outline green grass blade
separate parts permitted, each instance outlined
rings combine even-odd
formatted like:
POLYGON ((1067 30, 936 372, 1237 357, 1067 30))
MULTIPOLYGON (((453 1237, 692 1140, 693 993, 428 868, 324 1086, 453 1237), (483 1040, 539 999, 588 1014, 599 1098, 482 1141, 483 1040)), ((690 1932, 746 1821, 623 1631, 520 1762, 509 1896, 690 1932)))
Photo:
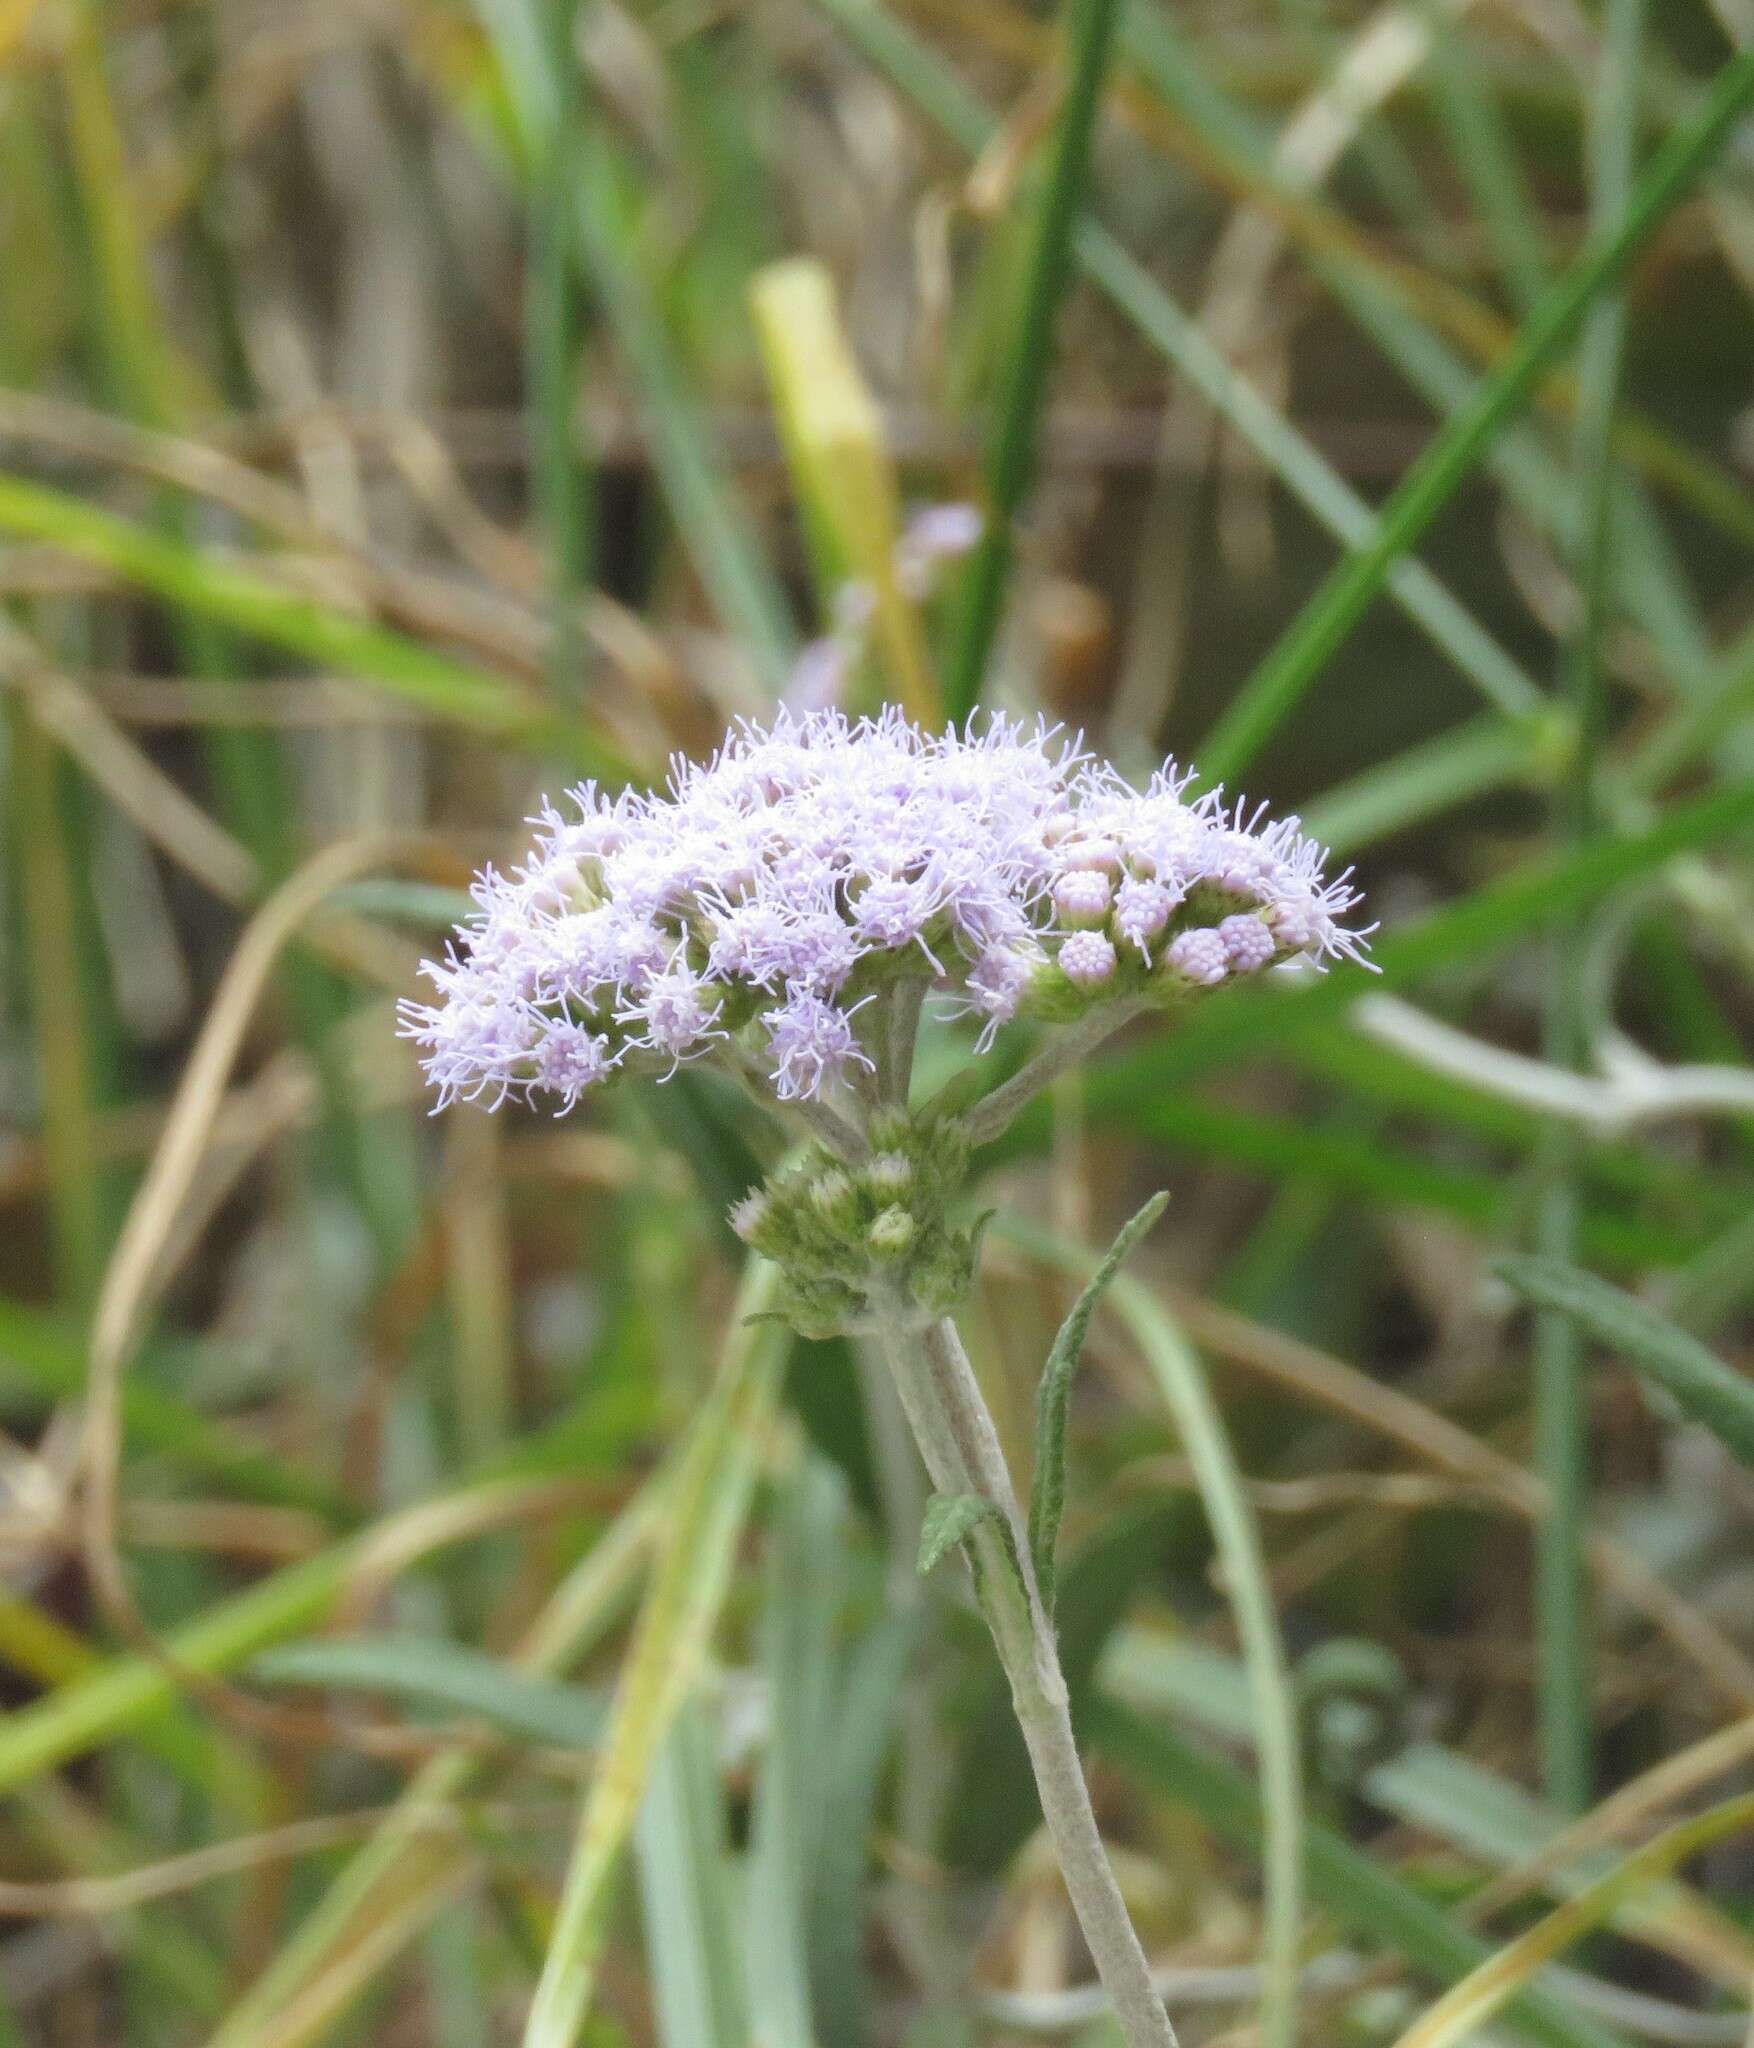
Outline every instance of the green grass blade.
MULTIPOLYGON (((1492 1955, 1488 1944, 1460 1927, 1385 1864, 1319 1823, 1310 1825, 1304 1838, 1311 1898, 1362 1939, 1387 1946, 1443 1982, 1459 1981, 1492 1955)), ((1088 1722, 1092 1741, 1110 1760, 1177 1804, 1193 1808, 1218 1833, 1251 1849, 1259 1848, 1263 1827, 1260 1790, 1249 1776, 1160 1721, 1148 1721, 1104 1692, 1092 1699, 1088 1722)), ((1506 2009, 1505 2020, 1515 2035, 1542 2048, 1625 2048, 1619 2036, 1572 2010, 1541 1988, 1525 1988, 1506 2009)))
MULTIPOLYGON (((1265 460, 1311 515, 1347 547, 1366 547, 1378 529, 1371 509, 1285 417, 1244 379, 1155 279, 1098 223, 1086 217, 1075 228, 1073 247, 1077 263, 1127 319, 1265 460)), ((971 156, 983 149, 996 128, 995 118, 916 37, 871 0, 815 0, 920 111, 971 156)), ((1489 701, 1508 714, 1524 716, 1543 702, 1541 688, 1422 564, 1402 557, 1388 569, 1388 593, 1489 701)))
POLYGON ((1754 1826, 1754 1792, 1723 1802, 1666 1830, 1583 1893, 1561 1905, 1531 1928, 1481 1963, 1396 2041, 1396 2048, 1455 2048, 1476 2035, 1541 1966, 1608 1920, 1618 1905, 1707 1846, 1754 1826))
POLYGON ((1140 1348, 1189 1458, 1223 1571, 1225 1587, 1245 1655, 1256 1747, 1261 1761, 1266 1896, 1261 2031, 1270 2048, 1291 2048, 1296 2032, 1305 1825, 1301 1751, 1296 1708, 1254 1513, 1199 1359, 1149 1288, 1117 1271, 1121 1260, 1160 1213, 1166 1198, 1160 1196, 1123 1229, 1112 1252, 1097 1266, 1047 1234, 1015 1225, 1001 1227, 1008 1238, 1089 1277, 1073 1317, 1083 1310, 1086 1325, 1104 1284, 1112 1282, 1113 1305, 1140 1348))
POLYGON ((1245 767, 1291 712, 1377 596, 1393 563, 1418 542, 1506 421, 1515 416, 1595 302, 1609 289, 1719 151, 1754 96, 1754 52, 1743 52, 1722 67, 1699 113, 1675 133, 1645 169, 1619 218, 1593 236, 1583 253, 1527 320, 1510 355, 1466 408, 1451 418, 1385 506, 1376 537, 1340 565, 1240 691, 1199 754, 1201 770, 1213 783, 1226 780, 1245 767))
POLYGON ((735 1887, 711 1723, 691 1704, 683 1708, 654 1763, 633 1838, 645 1940, 663 2048, 744 2048, 750 2037, 747 2003, 734 1932, 735 1887))
POLYGON ((1496 1261, 1494 1268, 1517 1292, 1536 1305, 1561 1317, 1625 1360, 1635 1371, 1662 1386, 1689 1416, 1714 1432, 1743 1462, 1754 1465, 1754 1382, 1727 1365, 1695 1338, 1647 1304, 1576 1267, 1555 1259, 1511 1256, 1496 1261))
POLYGON ((523 1741, 583 1752, 594 1747, 602 1732, 605 1712, 600 1698, 565 1683, 520 1672, 492 1655, 436 1637, 377 1635, 288 1643, 263 1652, 250 1661, 249 1676, 266 1683, 378 1694, 398 1699, 420 1713, 446 1712, 478 1718, 523 1741))
MULTIPOLYGON (((1535 1461, 1551 1501, 1537 1534, 1535 1595, 1539 1649, 1538 1699, 1544 1772, 1549 1796, 1566 1811, 1579 1811, 1588 1803, 1593 1772, 1590 1621, 1583 1534, 1588 1508, 1588 1425, 1581 1350, 1575 1326, 1563 1317, 1537 1316, 1534 1336, 1535 1461)), ((1622 292, 1610 285, 1590 305, 1583 328, 1573 454, 1576 498, 1571 553, 1582 609, 1564 660, 1564 688, 1576 733, 1572 756, 1554 799, 1557 833, 1573 848, 1586 846, 1599 827, 1598 759, 1607 713, 1603 645, 1609 618, 1610 517, 1614 501, 1613 427, 1624 351, 1625 311, 1622 292)), ((1610 235, 1629 209, 1632 193, 1643 0, 1609 0, 1590 127, 1593 225, 1598 237, 1610 235)), ((1552 941, 1543 1036, 1546 1058, 1558 1067, 1587 1072, 1601 1021, 1588 968, 1593 941, 1587 919, 1560 926, 1552 941)), ((1536 1225, 1540 1251, 1562 1262, 1577 1257, 1576 1134, 1556 1127, 1548 1146, 1536 1225)))
POLYGON ((669 1517, 632 1644, 622 1665, 596 1776, 587 1795, 552 1937, 525 2030, 526 2048, 573 2048, 593 1998, 600 1952, 626 1841, 635 1820, 654 1758, 675 1715, 690 1692, 725 1595, 759 1460, 762 1436, 776 1400, 785 1341, 770 1323, 750 1324, 771 1302, 775 1269, 758 1262, 751 1266, 731 1316, 728 1348, 713 1395, 697 1419, 669 1501, 669 1517))
POLYGON ((448 656, 399 633, 292 593, 266 576, 178 539, 140 526, 74 496, 14 475, 0 475, 0 532, 51 544, 121 576, 185 613, 223 623, 258 640, 372 683, 434 717, 552 752, 559 758, 606 777, 626 777, 626 768, 574 723, 554 720, 522 686, 448 656))
POLYGON ((806 1452, 779 1486, 772 1523, 761 1631, 761 1662, 770 1701, 769 1725, 751 1812, 745 1951, 752 2037, 778 2048, 810 2048, 819 2035, 813 2012, 809 1946, 810 1902, 821 1841, 831 1726, 837 1631, 845 1595, 845 1491, 836 1468, 806 1452))
POLYGON ((953 723, 965 717, 978 701, 1001 612, 1013 546, 1012 525, 1033 478, 1040 418, 1051 360, 1055 318, 1066 287, 1074 225, 1083 203, 1093 139, 1122 0, 1071 0, 1067 10, 1064 95, 1051 140, 1049 162, 1036 211, 1017 313, 1010 329, 984 465, 987 525, 963 580, 954 652, 946 684, 946 708, 953 723))
POLYGON ((1268 2048, 1292 2048, 1296 2038, 1306 1819, 1298 1716, 1254 1512, 1200 1360, 1149 1288, 1123 1277, 1115 1289, 1115 1308, 1133 1334, 1173 1417, 1211 1527, 1248 1674, 1255 1744, 1261 1775, 1264 1892, 1260 2032, 1268 2048))

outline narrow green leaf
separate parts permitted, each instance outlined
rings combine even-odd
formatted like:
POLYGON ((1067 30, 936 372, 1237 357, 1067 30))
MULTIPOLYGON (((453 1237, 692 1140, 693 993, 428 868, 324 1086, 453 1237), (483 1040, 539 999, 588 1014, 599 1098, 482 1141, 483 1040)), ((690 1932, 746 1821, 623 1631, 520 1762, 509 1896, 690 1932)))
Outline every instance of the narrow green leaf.
POLYGON ((1066 88, 1051 144, 1051 158, 1037 208, 1028 265, 1006 355, 985 464, 990 519, 968 571, 947 705, 952 720, 964 718, 977 703, 1001 610, 1011 557, 1012 521, 1030 485, 1057 311, 1067 283, 1074 226, 1083 201, 1093 138, 1120 8, 1118 0, 1075 0, 1067 15, 1066 88))
MULTIPOLYGON (((1371 1944, 1383 1944, 1446 1983, 1461 1980, 1493 1954, 1487 1942, 1458 1925, 1391 1868, 1327 1828, 1312 1823, 1305 1831, 1304 1846, 1310 1894, 1343 1925, 1371 1944)), ((1259 1843, 1262 1826, 1261 1792, 1250 1775, 1158 1719, 1148 1719, 1100 1694, 1089 1703, 1088 1724, 1095 1746, 1177 1805, 1195 1810, 1222 1836, 1251 1847, 1259 1843)), ((1621 2036, 1573 2010, 1543 1988, 1525 1988, 1504 2014, 1511 2031, 1542 2048, 1621 2048, 1621 2036)))
POLYGON ((0 475, 0 532, 48 543, 115 573, 194 617, 221 622, 265 643, 351 673, 435 716, 538 747, 604 776, 623 775, 626 769, 575 720, 555 718, 520 684, 465 663, 377 623, 322 604, 222 556, 128 521, 99 506, 18 476, 0 475))
POLYGON ((752 1802, 747 1863, 748 1908, 745 1947, 751 2033, 770 2048, 810 2048, 819 2035, 811 2005, 808 1927, 826 1800, 837 1626, 846 1595, 845 1485, 829 1461, 807 1453, 778 1487, 772 1519, 761 1633, 762 1666, 773 1708, 752 1802))
POLYGON ((1709 1845, 1754 1826, 1754 1794, 1742 1794, 1671 1827, 1577 1897, 1562 1904, 1516 1939, 1485 1959, 1398 2039, 1396 2048, 1456 2048, 1472 2038, 1543 1965, 1609 1919, 1616 1906, 1709 1845))
POLYGON ((601 1700, 575 1686, 520 1672, 499 1658, 441 1639, 399 1634, 292 1642, 258 1654, 249 1667, 251 1677, 268 1682, 377 1693, 398 1698, 417 1708, 478 1716, 520 1740, 572 1750, 591 1749, 599 1739, 606 1714, 601 1700))
POLYGON ((1244 685, 1199 753, 1202 773, 1214 783, 1232 777, 1251 761, 1349 636, 1395 565, 1423 536, 1500 430, 1520 410, 1591 307, 1616 281, 1725 142, 1754 95, 1754 52, 1743 52, 1722 67, 1700 110, 1652 160, 1617 219, 1591 238, 1575 264, 1541 301, 1500 369, 1482 384, 1473 401, 1452 415, 1384 508, 1375 537, 1342 563, 1244 685))
POLYGON ((588 2013, 625 1845, 664 1735, 691 1691, 725 1598, 754 1483, 763 1437, 777 1397, 785 1346, 773 1333, 744 1327, 775 1285, 775 1268, 754 1260, 732 1313, 726 1358, 712 1396, 696 1418, 670 1501, 670 1517, 620 1677, 601 1747, 601 1765, 586 1797, 551 1941, 526 2026, 526 2048, 573 2048, 588 2013))
POLYGON ((1554 1259, 1518 1255, 1499 1258, 1494 1267, 1510 1286, 1535 1305, 1569 1317, 1598 1342, 1622 1356, 1636 1371, 1660 1384, 1689 1416, 1713 1431, 1743 1462, 1754 1465, 1754 1383, 1727 1365, 1699 1341, 1649 1305, 1589 1273, 1554 1259))
POLYGON ((866 1956, 865 1901, 873 1819, 896 1723, 897 1704, 918 1635, 918 1609, 884 1616, 845 1660, 824 1793, 824 1815, 809 1905, 809 1956, 813 2007, 821 2041, 856 2048, 873 2033, 866 1956))
POLYGON ((1002 1525, 1002 1518, 996 1506, 984 1497, 972 1493, 954 1494, 933 1493, 926 1503, 922 1523, 917 1569, 922 1576, 929 1575, 951 1549, 963 1542, 979 1524, 989 1519, 1002 1525))
POLYGON ((1030 1551, 1042 1599, 1051 1617, 1055 1603, 1057 1544, 1064 1506, 1065 1443, 1070 1393, 1091 1319, 1103 1294, 1136 1244, 1161 1216, 1170 1198, 1162 1191, 1150 1199, 1121 1229, 1104 1259, 1083 1288, 1053 1341, 1038 1390, 1036 1460, 1028 1524, 1030 1551))
POLYGON ((668 2048, 741 2048, 750 2038, 745 1991, 734 1932, 735 1878, 711 1727, 696 1704, 683 1709, 654 1764, 634 1836, 646 1945, 662 2043, 668 2048))

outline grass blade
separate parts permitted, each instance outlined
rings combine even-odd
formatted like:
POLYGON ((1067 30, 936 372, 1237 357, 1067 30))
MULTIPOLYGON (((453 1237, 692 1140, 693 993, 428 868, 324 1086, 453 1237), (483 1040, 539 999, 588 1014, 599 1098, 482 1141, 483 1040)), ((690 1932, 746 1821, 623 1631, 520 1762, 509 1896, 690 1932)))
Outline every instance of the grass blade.
POLYGON ((263 575, 171 536, 142 527, 74 496, 14 475, 0 475, 0 532, 48 543, 113 572, 192 616, 218 621, 266 643, 367 681, 433 715, 487 734, 542 748, 601 776, 626 778, 626 769, 574 722, 554 720, 524 688, 384 627, 302 597, 263 575))
MULTIPOLYGON (((1588 1508, 1587 1416, 1582 1389, 1583 1360, 1575 1326, 1563 1317, 1537 1316, 1533 1345, 1536 1463, 1549 1490, 1550 1507, 1537 1532, 1535 1597, 1539 1656, 1538 1700, 1543 1764, 1549 1797, 1573 1813, 1588 1804, 1593 1771, 1590 1629, 1582 1532, 1588 1508)), ((1589 307, 1583 328, 1574 452, 1576 502, 1571 543, 1581 614, 1566 653, 1563 680, 1575 731, 1571 760, 1553 802, 1558 835, 1573 848, 1585 847, 1599 827, 1598 758, 1607 707, 1602 645, 1609 620, 1608 578, 1614 484, 1613 428, 1626 334, 1623 294, 1611 285, 1589 307)), ((1608 236, 1630 208, 1644 0, 1609 0, 1591 125, 1592 220, 1597 236, 1608 236)), ((1560 925, 1552 941, 1543 1037, 1547 1060, 1571 1071, 1588 1071, 1600 1021, 1588 965, 1594 941, 1589 920, 1560 925)), ((1556 1126, 1549 1139, 1535 1232, 1542 1253, 1565 1262, 1577 1256, 1577 1135, 1556 1126)))
POLYGON ((1040 414, 1048 377, 1055 317, 1066 286, 1075 221, 1082 206, 1094 133, 1121 0, 1072 0, 1068 12, 1065 92, 1053 133, 1050 158, 1036 216, 1019 306, 1003 368, 984 468, 988 501, 986 527, 964 578, 953 658, 947 685, 947 709, 953 722, 963 719, 978 701, 1000 615, 1011 557, 1013 522, 1033 477, 1040 414))
POLYGON ((669 1503, 669 1516, 633 1641, 623 1663, 596 1776, 587 1796, 552 1938, 527 2023, 525 2048, 574 2048, 595 1990, 596 1966, 624 1847, 664 1735, 691 1689, 722 1603, 755 1477, 763 1433, 777 1395, 785 1339, 771 1324, 748 1325, 771 1304, 776 1271, 759 1261, 751 1266, 731 1316, 728 1350, 712 1397, 695 1424, 669 1503))
POLYGON ((1688 1416, 1714 1432, 1744 1463, 1754 1465, 1754 1383, 1722 1361, 1702 1343, 1644 1302, 1570 1264, 1550 1258, 1515 1256, 1496 1260, 1493 1269, 1527 1300, 1567 1321, 1622 1358, 1638 1373, 1662 1386, 1688 1416))
MULTIPOLYGON (((1304 1843, 1310 1894, 1329 1914, 1368 1942, 1387 1945, 1442 1981, 1463 1979, 1492 1955, 1487 1943, 1463 1929, 1384 1864, 1319 1823, 1307 1828, 1304 1843)), ((1104 1692, 1090 1701, 1089 1724, 1092 1741, 1115 1762, 1170 1799, 1197 1811, 1218 1833, 1251 1849, 1260 1844, 1263 1823, 1260 1791, 1251 1777, 1160 1721, 1148 1721, 1104 1692)), ((1506 2008, 1505 2020, 1520 2037, 1543 2048, 1624 2048, 1619 2037, 1538 1987, 1523 1987, 1506 2008)))
POLYGON ((733 1929, 734 1890, 724 1806, 710 1725, 696 1706, 685 1706, 655 1760, 634 1836, 644 1929, 661 2039, 666 2048, 741 2048, 750 2039, 746 1998, 733 1929))
POLYGON ((1483 1962, 1399 2038, 1395 2048, 1451 2048, 1476 2034, 1542 1966, 1606 1921, 1622 1902, 1703 1848, 1754 1826, 1754 1792, 1722 1803, 1671 1828, 1483 1962))
POLYGON ((480 1719, 524 1741, 584 1752, 594 1747, 602 1732, 604 1712, 600 1699, 574 1686, 517 1671, 500 1658, 432 1637, 380 1635, 292 1643, 268 1650, 252 1660, 248 1674, 263 1682, 382 1694, 400 1700, 419 1712, 447 1711, 480 1719))
POLYGON ((1754 97, 1754 51, 1740 53, 1721 69, 1699 113, 1673 135, 1646 168, 1618 219, 1593 236, 1582 255, 1543 299, 1522 328, 1511 354, 1466 407, 1450 419, 1384 507, 1375 538, 1340 565, 1240 691, 1199 754, 1201 771, 1212 783, 1226 780, 1248 765, 1339 649, 1380 590, 1390 567, 1423 536, 1505 422, 1521 410, 1544 373, 1601 295, 1608 290, 1717 153, 1754 97))

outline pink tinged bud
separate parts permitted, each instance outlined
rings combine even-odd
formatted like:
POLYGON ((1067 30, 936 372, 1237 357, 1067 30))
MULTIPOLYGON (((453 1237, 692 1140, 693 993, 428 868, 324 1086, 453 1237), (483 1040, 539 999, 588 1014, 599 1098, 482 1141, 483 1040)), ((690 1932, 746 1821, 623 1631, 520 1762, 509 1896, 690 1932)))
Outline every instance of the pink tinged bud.
POLYGON ((1100 871, 1112 875, 1119 872, 1122 863, 1121 850, 1112 839, 1104 838, 1072 839, 1059 849, 1062 868, 1071 871, 1100 871))
POLYGON ((1280 951, 1293 954, 1313 949, 1319 942, 1320 932, 1316 916, 1307 905, 1293 901, 1282 901, 1269 907, 1266 913, 1266 921, 1280 951))
POLYGON ((1217 935, 1223 946, 1227 962, 1234 973, 1247 973, 1261 969, 1273 962, 1277 949, 1272 934, 1259 916, 1240 914, 1225 918, 1217 928, 1217 935))
POLYGON ((1147 942, 1161 932, 1180 900, 1176 894, 1157 881, 1131 878, 1122 884, 1115 901, 1112 926, 1117 937, 1135 946, 1148 958, 1147 942))
POLYGON ((1055 885, 1054 902, 1059 915, 1068 924, 1093 926, 1100 925, 1107 917, 1112 897, 1112 886, 1109 876, 1099 869, 1080 869, 1063 875, 1055 885))
POLYGON ((1172 941, 1165 954, 1165 964, 1174 975, 1196 986, 1214 986, 1224 981, 1230 968, 1224 941, 1211 928, 1186 931, 1172 941))
POLYGON ((1069 981, 1082 988, 1098 987, 1114 975, 1117 964, 1115 948, 1109 939, 1096 931, 1079 931, 1066 938, 1059 951, 1058 964, 1069 981))

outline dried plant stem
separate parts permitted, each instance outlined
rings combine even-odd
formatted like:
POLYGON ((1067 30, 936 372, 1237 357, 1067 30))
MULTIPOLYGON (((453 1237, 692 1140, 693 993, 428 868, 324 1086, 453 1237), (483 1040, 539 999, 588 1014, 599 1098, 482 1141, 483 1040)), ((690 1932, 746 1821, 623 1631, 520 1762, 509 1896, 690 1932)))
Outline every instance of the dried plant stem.
POLYGON ((942 1317, 916 1333, 897 1321, 881 1331, 881 1343, 934 1487, 945 1493, 977 1493, 999 1510, 1005 1533, 988 1520, 970 1535, 978 1559, 981 1603, 1008 1678, 1045 1817, 1071 1902, 1129 2048, 1176 2048, 1176 2038, 1102 1844, 1075 1743, 1054 1631, 1038 1592, 1023 1521, 994 1425, 954 1323, 942 1317))

